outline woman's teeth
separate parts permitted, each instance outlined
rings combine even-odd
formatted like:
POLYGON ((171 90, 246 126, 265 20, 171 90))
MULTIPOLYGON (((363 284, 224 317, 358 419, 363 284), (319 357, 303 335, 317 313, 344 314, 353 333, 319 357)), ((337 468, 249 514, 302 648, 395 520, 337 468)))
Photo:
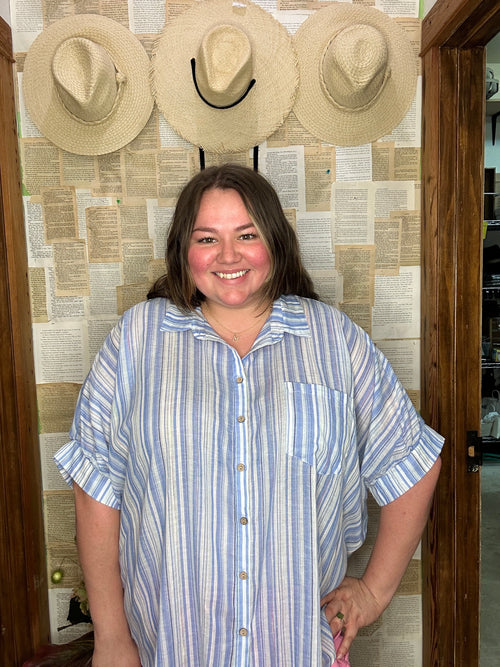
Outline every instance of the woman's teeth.
POLYGON ((226 279, 233 279, 244 276, 248 271, 249 270, 242 270, 232 273, 228 273, 216 272, 216 275, 221 278, 226 279))

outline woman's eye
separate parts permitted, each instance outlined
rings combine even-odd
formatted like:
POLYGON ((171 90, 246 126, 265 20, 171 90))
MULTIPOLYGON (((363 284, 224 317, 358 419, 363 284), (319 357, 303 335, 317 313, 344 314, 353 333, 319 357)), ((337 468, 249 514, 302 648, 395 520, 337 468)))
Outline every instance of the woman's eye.
POLYGON ((206 244, 210 244, 215 242, 215 239, 212 237, 203 237, 199 239, 198 238, 198 243, 206 244))
POLYGON ((246 233, 240 236, 242 237, 239 237, 243 240, 252 240, 258 237, 257 236, 255 233, 246 233))

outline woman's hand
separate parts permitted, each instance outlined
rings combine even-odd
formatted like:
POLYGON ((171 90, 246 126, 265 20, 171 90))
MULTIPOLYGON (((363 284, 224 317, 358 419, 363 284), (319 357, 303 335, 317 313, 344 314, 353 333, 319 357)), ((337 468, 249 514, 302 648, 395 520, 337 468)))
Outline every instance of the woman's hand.
POLYGON ((441 461, 439 457, 426 474, 412 487, 397 499, 381 507, 378 531, 367 567, 361 579, 346 577, 338 587, 323 597, 320 604, 325 607, 325 613, 334 637, 343 628, 344 638, 338 652, 338 657, 343 658, 349 649, 359 629, 374 622, 389 604, 414 553, 426 523, 435 486, 440 472, 441 461))
POLYGON ((343 640, 337 653, 338 660, 344 658, 360 628, 372 623, 380 616, 384 609, 384 605, 379 602, 362 579, 346 577, 340 585, 322 598, 321 605, 324 609, 325 615, 334 636, 342 630, 343 640))

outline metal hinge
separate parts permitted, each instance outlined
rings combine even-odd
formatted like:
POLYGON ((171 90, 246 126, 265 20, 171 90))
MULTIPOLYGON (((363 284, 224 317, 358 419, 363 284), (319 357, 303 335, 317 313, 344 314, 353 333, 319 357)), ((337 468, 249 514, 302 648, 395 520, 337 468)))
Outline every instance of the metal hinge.
POLYGON ((467 472, 479 472, 482 462, 482 438, 479 436, 477 431, 467 431, 467 472))

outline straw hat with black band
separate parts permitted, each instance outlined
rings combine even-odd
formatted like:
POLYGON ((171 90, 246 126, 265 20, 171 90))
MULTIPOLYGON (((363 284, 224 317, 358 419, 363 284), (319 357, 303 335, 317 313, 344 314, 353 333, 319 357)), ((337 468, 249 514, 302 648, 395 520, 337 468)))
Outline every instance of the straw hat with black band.
POLYGON ((327 143, 342 146, 352 146, 371 142, 391 132, 405 116, 415 96, 417 75, 417 57, 405 32, 392 18, 375 8, 345 3, 333 3, 309 16, 294 35, 294 43, 299 60, 300 80, 294 111, 301 124, 314 136, 327 143))
POLYGON ((59 147, 69 152, 84 155, 97 155, 112 152, 132 141, 147 123, 154 105, 149 83, 149 58, 136 36, 124 26, 109 18, 92 14, 82 14, 61 19, 50 26, 37 37, 30 48, 25 61, 23 77, 23 91, 25 103, 31 118, 42 134, 59 147))
POLYGON ((205 0, 195 4, 167 24, 155 46, 152 59, 152 79, 153 91, 158 107, 172 127, 187 141, 208 151, 219 153, 244 151, 261 143, 281 125, 292 107, 298 82, 298 69, 291 39, 285 27, 259 6, 247 0, 205 0))

